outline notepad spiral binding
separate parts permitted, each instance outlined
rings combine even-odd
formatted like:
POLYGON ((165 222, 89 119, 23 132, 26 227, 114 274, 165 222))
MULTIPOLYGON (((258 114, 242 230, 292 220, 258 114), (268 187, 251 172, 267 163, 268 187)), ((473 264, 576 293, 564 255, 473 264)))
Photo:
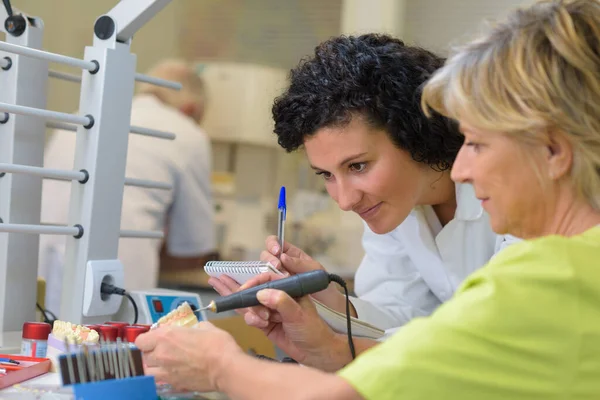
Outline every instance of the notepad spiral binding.
POLYGON ((265 268, 273 268, 269 262, 263 261, 210 261, 205 264, 205 269, 207 272, 211 272, 227 274, 239 274, 244 273, 259 274, 263 272, 265 268))

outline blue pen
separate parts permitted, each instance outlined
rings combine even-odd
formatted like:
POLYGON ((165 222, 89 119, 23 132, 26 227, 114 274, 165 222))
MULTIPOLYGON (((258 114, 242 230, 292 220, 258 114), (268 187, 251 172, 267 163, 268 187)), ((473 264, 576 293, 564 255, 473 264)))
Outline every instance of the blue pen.
POLYGON ((9 358, 0 358, 0 363, 7 364, 11 364, 16 365, 21 364, 17 361, 9 358))
POLYGON ((284 231, 285 224, 286 214, 286 195, 285 188, 283 185, 280 190, 278 206, 278 237, 280 245, 280 254, 284 253, 283 252, 284 240, 285 229, 284 231))

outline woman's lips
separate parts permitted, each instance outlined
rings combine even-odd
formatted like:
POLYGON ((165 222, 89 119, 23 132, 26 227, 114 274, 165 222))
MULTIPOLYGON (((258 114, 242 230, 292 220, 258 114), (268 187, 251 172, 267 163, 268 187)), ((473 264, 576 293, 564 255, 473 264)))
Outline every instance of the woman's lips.
POLYGON ((363 211, 358 212, 361 218, 366 219, 372 218, 377 212, 382 204, 380 201, 380 203, 363 211))

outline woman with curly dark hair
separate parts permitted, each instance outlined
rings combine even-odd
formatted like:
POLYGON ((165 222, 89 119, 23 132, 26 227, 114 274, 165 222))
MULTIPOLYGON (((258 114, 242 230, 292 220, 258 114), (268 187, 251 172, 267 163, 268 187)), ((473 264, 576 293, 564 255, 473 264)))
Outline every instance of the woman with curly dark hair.
MULTIPOLYGON (((357 37, 339 37, 328 40, 317 47, 314 56, 303 61, 291 71, 289 88, 274 102, 273 115, 278 143, 289 152, 303 147, 315 172, 323 177, 328 192, 343 210, 356 212, 365 222, 363 245, 366 254, 356 274, 355 288, 358 298, 352 298, 353 315, 382 329, 398 328, 414 317, 428 315, 449 298, 468 275, 483 265, 506 244, 505 237, 496 235, 491 229, 487 217, 469 185, 453 184, 449 171, 464 139, 454 122, 439 115, 428 120, 420 108, 421 87, 445 60, 422 48, 407 46, 400 40, 384 35, 368 34, 357 37)), ((285 243, 282 256, 275 236, 266 239, 266 250, 261 257, 292 273, 324 268, 295 246, 285 243)), ((345 312, 345 298, 333 285, 312 297, 341 312, 345 312)), ((271 329, 266 309, 261 315, 252 312, 245 316, 248 324, 265 329, 271 329)), ((208 281, 223 295, 237 289, 237 283, 227 277, 208 281)))

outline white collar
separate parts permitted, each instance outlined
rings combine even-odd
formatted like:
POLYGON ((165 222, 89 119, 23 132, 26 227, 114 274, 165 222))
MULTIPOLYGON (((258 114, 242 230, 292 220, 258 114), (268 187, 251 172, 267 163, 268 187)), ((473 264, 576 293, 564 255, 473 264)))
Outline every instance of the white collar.
POLYGON ((454 219, 461 220, 475 220, 481 218, 484 212, 480 200, 477 199, 472 185, 466 184, 456 183, 455 187, 457 206, 454 219))

